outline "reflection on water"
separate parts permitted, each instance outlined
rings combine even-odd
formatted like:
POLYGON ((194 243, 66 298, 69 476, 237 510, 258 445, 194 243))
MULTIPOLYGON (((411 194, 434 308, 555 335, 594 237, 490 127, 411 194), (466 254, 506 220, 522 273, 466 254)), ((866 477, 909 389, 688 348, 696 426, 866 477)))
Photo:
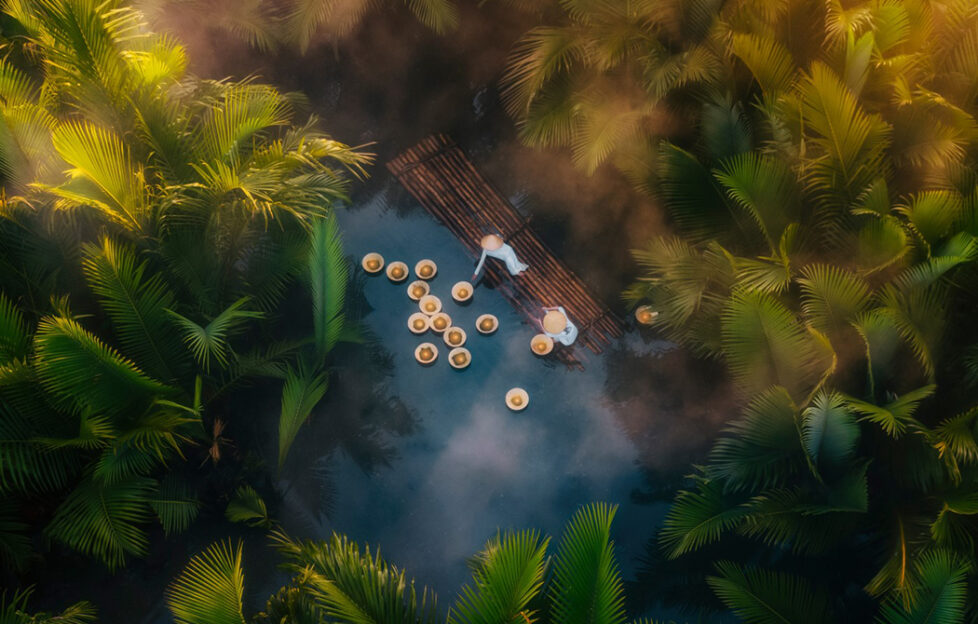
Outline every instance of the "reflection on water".
MULTIPOLYGON (((388 559, 408 569, 419 581, 433 586, 447 603, 467 576, 465 562, 497 529, 538 527, 555 535, 577 507, 594 499, 620 504, 615 537, 626 574, 661 514, 663 506, 633 503, 632 493, 644 485, 636 450, 606 393, 608 358, 586 354, 586 372, 573 372, 534 357, 528 346, 534 332, 498 293, 480 285, 471 304, 461 308, 450 299, 451 284, 470 277, 473 265, 459 241, 422 211, 404 205, 414 201, 391 186, 339 215, 347 251, 356 258, 372 250, 412 266, 420 258, 432 258, 440 269, 431 285, 456 323, 466 329, 473 363, 464 371, 453 371, 443 359, 447 352, 437 335, 414 336, 407 330, 406 319, 418 306, 408 298, 403 284, 393 285, 383 275, 366 279, 363 294, 373 310, 363 320, 389 354, 393 372, 386 387, 406 414, 416 414, 418 430, 398 439, 384 437, 387 426, 352 433, 367 437, 365 447, 388 449, 382 460, 390 469, 367 470, 349 442, 350 422, 330 408, 316 410, 319 424, 307 429, 291 453, 289 463, 313 475, 328 460, 330 493, 335 501, 327 516, 319 514, 316 478, 312 476, 290 482, 285 517, 304 518, 321 537, 335 530, 381 547, 388 559), (429 340, 439 345, 443 357, 431 368, 419 367, 412 354, 418 343, 429 340), (527 389, 532 400, 524 412, 512 413, 504 405, 505 392, 516 385, 527 389), (474 332, 475 318, 484 313, 495 314, 501 327, 492 337, 474 332), (343 451, 330 456, 338 427, 345 428, 343 451)), ((359 424, 358 404, 330 401, 359 424)), ((339 378, 333 389, 349 393, 339 378)), ((404 416, 406 434, 416 425, 404 416)))

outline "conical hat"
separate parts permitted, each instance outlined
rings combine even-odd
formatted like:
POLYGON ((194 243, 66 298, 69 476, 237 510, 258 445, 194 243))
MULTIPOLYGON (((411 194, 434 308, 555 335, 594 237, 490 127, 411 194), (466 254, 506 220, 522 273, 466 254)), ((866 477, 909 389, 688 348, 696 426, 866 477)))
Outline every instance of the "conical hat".
POLYGON ((567 318, 560 312, 556 310, 552 310, 547 312, 543 319, 543 326, 546 332, 553 334, 557 334, 563 331, 567 326, 567 318))
POLYGON ((498 236, 493 234, 485 235, 481 240, 481 246, 485 249, 491 251, 497 250, 504 244, 502 239, 498 236))

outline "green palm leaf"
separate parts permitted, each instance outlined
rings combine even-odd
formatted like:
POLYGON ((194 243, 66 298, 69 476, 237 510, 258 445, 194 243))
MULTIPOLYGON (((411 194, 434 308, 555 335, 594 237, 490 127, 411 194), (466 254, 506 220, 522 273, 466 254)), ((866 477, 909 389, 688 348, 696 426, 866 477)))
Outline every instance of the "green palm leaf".
POLYGON ((82 409, 111 414, 120 413, 149 401, 152 397, 170 391, 167 387, 147 376, 132 363, 82 328, 75 320, 59 316, 42 318, 34 338, 35 368, 42 383, 49 391, 82 409))
POLYGON ((20 311, 10 299, 0 292, 0 365, 5 364, 14 359, 23 359, 27 356, 27 352, 30 345, 30 338, 25 320, 20 311))
POLYGON ((279 423, 279 450, 278 463, 279 469, 283 466, 289 450, 298 432, 306 421, 313 409, 324 396, 328 387, 328 375, 324 373, 313 374, 301 368, 297 371, 289 370, 287 374, 282 394, 282 407, 279 423))
POLYGON ((819 331, 838 331, 848 326, 861 313, 866 310, 870 302, 870 291, 868 285, 858 276, 840 267, 827 264, 812 264, 801 269, 802 277, 798 280, 802 295, 802 309, 806 318, 819 331))
POLYGON ((934 393, 937 387, 933 385, 928 385, 906 393, 883 406, 877 405, 850 397, 845 398, 847 405, 854 411, 863 415, 861 419, 877 424, 889 435, 894 438, 898 438, 908 431, 923 431, 925 428, 914 416, 919 404, 934 393))
POLYGON ((455 28, 458 23, 458 9, 452 0, 406 0, 407 4, 410 9, 424 25, 430 28, 437 33, 443 34, 455 28))
POLYGON ((226 161, 235 162, 238 156, 246 154, 252 143, 251 138, 262 131, 284 125, 288 122, 291 112, 289 104, 276 89, 268 86, 249 84, 226 85, 218 102, 195 130, 197 141, 194 151, 203 163, 213 163, 226 161))
POLYGON ((201 505, 189 483, 173 474, 168 474, 160 484, 157 492, 149 499, 149 504, 157 516, 166 535, 178 534, 186 530, 198 516, 201 505))
POLYGON ((225 511, 225 516, 229 521, 267 528, 271 527, 273 522, 269 515, 265 502, 259 494, 249 484, 238 488, 230 501, 225 511))
POLYGON ((821 469, 839 469, 855 452, 860 434, 859 426, 847 407, 847 402, 843 396, 835 392, 820 391, 815 397, 811 405, 804 410, 802 418, 802 442, 808 455, 815 466, 821 469))
POLYGON ((784 386, 793 394, 814 387, 820 373, 829 368, 817 341, 782 303, 769 294, 739 290, 733 293, 722 316, 722 329, 723 347, 730 369, 742 392, 749 394, 774 385, 784 386))
POLYGON ((164 380, 172 379, 180 358, 179 345, 173 338, 172 320, 165 311, 174 305, 173 291, 159 274, 147 275, 148 262, 139 263, 133 250, 104 236, 99 245, 87 245, 84 249, 83 268, 92 290, 102 299, 102 304, 112 321, 124 349, 148 372, 164 380))
POLYGON ((406 578, 405 572, 386 562, 379 554, 372 554, 368 546, 362 553, 359 547, 344 536, 333 534, 328 542, 294 542, 281 532, 272 533, 273 544, 293 562, 288 567, 306 578, 312 596, 330 618, 340 624, 435 624, 438 620, 435 596, 425 588, 418 594, 412 581, 406 578))
POLYGON ((658 189, 679 229, 694 242, 722 237, 731 227, 730 212, 721 190, 714 177, 692 154, 668 142, 662 142, 660 149, 660 168, 658 189))
POLYGON ((578 510, 566 525, 555 560, 553 581, 550 594, 552 603, 552 617, 563 624, 619 624, 625 622, 624 593, 617 562, 614 553, 614 544, 611 540, 611 527, 617 507, 604 504, 591 504, 578 510))
POLYGON ((732 37, 730 44, 730 51, 742 60, 752 73, 763 91, 770 93, 775 93, 788 90, 792 85, 795 79, 797 69, 793 58, 790 52, 783 44, 773 37, 751 34, 736 33, 732 37))
POLYGON ((757 227, 767 243, 770 251, 776 253, 783 233, 790 223, 798 218, 797 211, 799 193, 797 188, 795 175, 783 161, 755 153, 746 153, 725 160, 713 174, 723 186, 734 204, 744 210, 757 227))
POLYGON ((67 545, 77 551, 97 558, 113 570, 124 566, 129 557, 146 555, 148 540, 142 527, 150 518, 148 504, 154 485, 153 480, 141 477, 131 477, 111 483, 104 483, 89 479, 77 486, 59 507, 45 531, 48 536, 67 545))
POLYGON ((743 621, 752 624, 820 624, 831 620, 828 597, 802 578, 787 574, 763 569, 743 568, 733 563, 722 561, 715 564, 719 575, 707 577, 707 582, 720 599, 743 621))
POLYGON ((659 543, 665 550, 669 558, 675 558, 698 549, 705 545, 717 542, 724 533, 730 531, 741 523, 747 515, 747 510, 725 493, 721 481, 695 476, 696 490, 682 490, 678 492, 667 514, 659 535, 659 543))
POLYGON ((928 244, 933 246, 950 233, 952 229, 962 217, 963 205, 960 196, 954 192, 933 190, 919 193, 911 197, 907 203, 897 206, 896 210, 906 216, 915 231, 919 233, 928 244))
POLYGON ((936 624, 948 622, 959 622, 964 620, 967 591, 966 579, 968 566, 946 551, 937 550, 924 553, 915 561, 914 568, 915 581, 919 585, 908 606, 898 598, 891 598, 884 604, 880 614, 876 621, 885 624, 936 624))
POLYGON ((494 624, 534 622, 536 613, 526 607, 540 592, 546 567, 546 552, 549 540, 534 531, 508 532, 490 540, 472 563, 474 583, 464 586, 448 617, 449 624, 494 624))
POLYGON ((804 454, 800 432, 798 408, 784 387, 772 387, 755 397, 744 411, 743 416, 725 428, 724 435, 717 440, 710 454, 711 460, 709 474, 722 480, 726 489, 730 491, 754 490, 782 485, 804 469, 804 454))
POLYGON ((222 367, 228 367, 228 339, 246 320, 262 318, 263 315, 259 312, 242 309, 250 300, 245 296, 231 304, 209 322, 205 327, 171 310, 170 315, 175 321, 183 337, 184 342, 205 372, 209 372, 212 359, 222 367))
POLYGON ((6 591, 0 593, 0 623, 5 624, 94 624, 96 620, 96 610, 92 605, 86 602, 80 602, 70 606, 59 614, 49 614, 45 613, 29 614, 25 610, 32 591, 29 589, 24 591, 14 592, 8 602, 6 591))
POLYGON ((194 556, 183 571, 167 589, 166 603, 178 624, 246 624, 242 611, 242 598, 244 590, 244 575, 242 567, 242 546, 240 542, 234 547, 230 542, 215 542, 204 552, 194 556))
POLYGON ((315 342, 318 360, 322 363, 339 339, 345 324, 344 308, 349 266, 344 255, 341 236, 334 217, 330 216, 314 223, 311 234, 311 242, 308 260, 310 290, 312 298, 315 342))

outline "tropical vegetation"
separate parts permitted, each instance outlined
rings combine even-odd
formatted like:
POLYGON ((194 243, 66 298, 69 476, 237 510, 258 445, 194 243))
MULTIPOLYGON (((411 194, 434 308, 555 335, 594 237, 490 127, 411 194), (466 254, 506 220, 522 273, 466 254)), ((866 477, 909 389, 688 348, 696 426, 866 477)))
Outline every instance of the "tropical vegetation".
MULTIPOLYGON (((113 0, 12 0, 3 8, 5 57, 0 63, 0 166, 5 192, 0 210, 0 545, 0 560, 8 569, 23 570, 34 561, 35 534, 117 569, 147 552, 151 526, 169 535, 187 529, 203 506, 198 494, 232 446, 225 429, 233 424, 232 395, 249 380, 265 379, 282 386, 278 463, 281 468, 298 430, 327 390, 330 352, 338 341, 356 339, 355 324, 346 320, 347 263, 331 208, 346 199, 351 179, 362 176, 370 155, 331 139, 319 130, 315 119, 298 121, 289 95, 259 83, 203 80, 185 74, 186 52, 175 40, 148 32, 139 12, 113 0), (305 310, 302 323, 281 318, 285 300, 305 310)), ((25 598, 20 593, 9 603, 17 611, 25 598)))

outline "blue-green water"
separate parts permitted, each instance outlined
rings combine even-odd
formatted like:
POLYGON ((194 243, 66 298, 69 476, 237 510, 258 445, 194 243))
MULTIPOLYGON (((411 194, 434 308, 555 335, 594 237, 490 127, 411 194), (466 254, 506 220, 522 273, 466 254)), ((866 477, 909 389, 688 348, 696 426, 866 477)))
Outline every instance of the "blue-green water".
MULTIPOLYGON (((586 353, 585 372, 568 370, 531 354, 528 343, 536 331, 515 312, 500 293, 481 285, 467 307, 458 306, 449 297, 452 284, 470 277, 474 264, 456 238, 420 209, 412 210, 413 199, 391 185, 353 208, 339 213, 347 252, 357 258, 370 251, 380 252, 388 262, 401 259, 411 267, 422 258, 434 259, 440 270, 430 285, 455 323, 467 331, 472 363, 465 371, 454 371, 447 363, 447 351, 438 334, 412 335, 407 328, 407 317, 419 308, 405 293, 409 281, 394 285, 382 274, 367 278, 363 294, 373 309, 364 321, 392 358, 393 370, 386 389, 414 413, 421 427, 414 434, 391 441, 397 454, 388 467, 368 473, 341 451, 328 464, 336 502, 327 520, 315 522, 316 509, 299 501, 315 500, 313 496, 289 496, 287 516, 304 519, 314 535, 325 536, 334 530, 381 547, 385 556, 435 589, 445 603, 468 577, 464 562, 500 529, 539 528, 557 537, 563 524, 579 506, 592 501, 607 501, 621 506, 614 528, 619 557, 627 575, 663 511, 661 504, 635 504, 630 494, 644 486, 638 452, 624 430, 607 393, 607 357, 586 353), (516 385, 525 388, 531 397, 528 409, 511 413, 504 404, 505 392, 516 385), (439 345, 440 357, 432 367, 422 367, 414 360, 414 348, 425 340, 439 345), (475 332, 475 319, 486 312, 500 319, 500 329, 490 337, 475 332)), ((290 456, 292 467, 305 464, 311 471, 323 461, 308 444, 305 456, 290 456)), ((662 343, 647 345, 633 333, 628 339, 632 348, 648 352, 662 343)), ((329 437, 330 428, 318 426, 314 435, 329 437)), ((342 418, 337 414, 318 414, 316 418, 342 418)), ((326 438, 320 448, 330 448, 326 438)))

